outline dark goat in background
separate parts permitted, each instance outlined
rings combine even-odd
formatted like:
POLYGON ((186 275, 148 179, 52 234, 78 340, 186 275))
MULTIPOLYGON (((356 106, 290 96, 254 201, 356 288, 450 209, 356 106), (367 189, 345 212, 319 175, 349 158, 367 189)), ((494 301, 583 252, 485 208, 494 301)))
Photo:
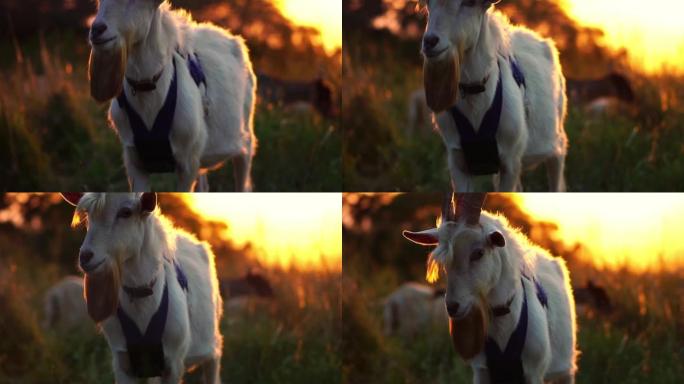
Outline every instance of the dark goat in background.
POLYGON ((630 81, 624 75, 614 72, 612 72, 601 78, 588 80, 584 79, 575 79, 567 78, 566 87, 568 97, 571 103, 580 104, 588 104, 600 98, 612 97, 625 102, 630 103, 634 101, 634 93, 630 81))
POLYGON ((257 74, 257 92, 260 99, 269 103, 287 105, 299 103, 304 103, 309 104, 321 114, 326 117, 332 117, 335 113, 333 106, 333 90, 331 85, 325 80, 320 77, 310 81, 302 82, 294 82, 281 79, 262 74, 257 74))
POLYGON ((249 270, 243 277, 231 279, 220 279, 219 284, 220 290, 222 297, 226 300, 242 296, 247 296, 251 295, 260 297, 271 298, 274 296, 273 291, 268 279, 260 273, 249 270))

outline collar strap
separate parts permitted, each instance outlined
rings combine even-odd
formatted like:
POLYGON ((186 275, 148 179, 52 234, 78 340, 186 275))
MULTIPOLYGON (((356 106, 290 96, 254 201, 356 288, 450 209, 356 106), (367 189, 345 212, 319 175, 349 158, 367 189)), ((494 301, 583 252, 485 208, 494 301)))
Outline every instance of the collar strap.
POLYGON ((514 299, 515 295, 512 295, 511 297, 505 304, 497 306, 491 307, 491 310, 494 317, 500 317, 506 315, 510 313, 510 307, 514 299))
POLYGON ((488 81, 490 76, 488 74, 482 81, 474 83, 459 83, 459 87, 462 92, 467 95, 472 95, 481 93, 485 92, 486 88, 486 84, 488 81))
POLYGON ((153 288, 158 278, 154 278, 151 282, 145 285, 141 286, 134 287, 122 286, 123 289, 128 295, 130 299, 144 298, 152 295, 154 291, 153 292, 153 288))
POLYGON ((138 92, 148 92, 152 91, 156 89, 156 84, 165 69, 163 67, 157 74, 150 79, 136 80, 126 77, 126 80, 133 90, 134 94, 138 92))

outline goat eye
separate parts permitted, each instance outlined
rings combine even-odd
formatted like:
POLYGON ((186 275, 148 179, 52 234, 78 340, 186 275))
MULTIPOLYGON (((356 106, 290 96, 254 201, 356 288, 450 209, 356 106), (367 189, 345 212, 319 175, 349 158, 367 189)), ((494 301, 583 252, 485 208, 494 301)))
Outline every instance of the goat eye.
POLYGON ((480 259, 484 256, 484 250, 482 249, 477 249, 475 250, 474 250, 470 257, 470 261, 476 261, 480 259))
POLYGON ((117 214, 118 219, 119 218, 129 218, 132 214, 132 210, 129 208, 121 208, 117 214))

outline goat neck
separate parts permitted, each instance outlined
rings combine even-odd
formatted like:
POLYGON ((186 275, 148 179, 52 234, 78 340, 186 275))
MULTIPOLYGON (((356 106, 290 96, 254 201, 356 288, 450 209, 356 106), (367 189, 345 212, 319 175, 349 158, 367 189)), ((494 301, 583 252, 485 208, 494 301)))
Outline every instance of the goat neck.
MULTIPOLYGON (((122 265, 121 276, 123 286, 132 287, 148 286, 153 280, 157 280, 152 287, 154 293, 152 296, 156 297, 163 287, 165 281, 163 261, 165 256, 169 251, 167 235, 163 229, 161 224, 156 216, 150 216, 144 228, 144 235, 143 244, 137 255, 130 255, 122 265)), ((122 301, 127 301, 131 299, 126 293, 122 293, 122 301)))
POLYGON ((501 274, 497 284, 490 292, 488 296, 488 300, 491 306, 495 306, 504 304, 510 299, 513 292, 513 300, 510 305, 510 313, 503 316, 492 316, 489 328, 489 337, 497 341, 497 344, 505 346, 518 321, 523 302, 520 267, 513 257, 507 256, 505 248, 499 251, 497 257, 501 257, 502 263, 501 274))
POLYGON ((142 41, 132 43, 129 47, 129 53, 125 76, 130 79, 136 81, 140 81, 152 79, 156 75, 164 68, 162 74, 157 83, 157 91, 161 90, 164 92, 156 92, 164 97, 171 81, 172 71, 168 70, 171 66, 171 58, 176 45, 177 37, 177 32, 173 27, 173 23, 167 22, 167 11, 162 9, 157 9, 151 21, 148 33, 142 41))
POLYGON ((495 36, 501 33, 498 29, 496 23, 491 21, 491 17, 489 13, 483 17, 478 38, 474 46, 465 52, 462 60, 461 69, 461 76, 460 83, 464 84, 481 83, 485 78, 489 77, 487 84, 495 84, 496 79, 493 75, 494 68, 496 63, 498 47, 495 36))

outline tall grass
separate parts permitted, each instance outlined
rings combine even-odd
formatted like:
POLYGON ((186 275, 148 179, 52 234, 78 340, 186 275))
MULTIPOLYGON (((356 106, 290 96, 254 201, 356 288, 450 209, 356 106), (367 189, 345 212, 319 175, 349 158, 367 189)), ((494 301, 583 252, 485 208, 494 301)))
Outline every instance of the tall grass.
MULTIPOLYGON (((340 273, 332 271, 301 271, 292 269, 268 271, 276 297, 270 302, 251 302, 244 311, 226 311, 220 325, 224 340, 221 374, 223 382, 248 383, 286 383, 312 382, 340 383, 341 358, 340 354, 341 342, 340 337, 341 321, 339 309, 340 273)), ((103 336, 92 326, 88 325, 76 330, 43 330, 38 326, 42 313, 42 293, 58 276, 50 272, 30 271, 32 264, 20 263, 0 265, 0 325, 2 332, 0 339, 0 383, 88 383, 113 382, 110 350, 103 336)), ((186 375, 186 383, 202 383, 199 371, 186 375)))
MULTIPOLYGON (((591 276, 594 282, 606 288, 614 309, 611 314, 603 314, 591 310, 581 311, 578 320, 578 347, 579 351, 577 383, 679 383, 684 374, 684 272, 669 272, 642 274, 621 270, 596 271, 589 264, 577 265, 571 271, 571 277, 580 285, 587 276, 591 276)), ((388 266, 369 277, 346 273, 343 298, 344 334, 344 363, 343 370, 346 383, 448 383, 472 381, 472 372, 453 351, 446 324, 423 330, 411 340, 382 334, 382 300, 397 284, 392 282, 394 274, 392 267, 388 266)))
MULTIPOLYGON (((6 58, 13 55, 14 59, 0 70, 0 80, 3 84, 3 90, 0 94, 0 162, 4 165, 0 171, 0 190, 23 191, 85 190, 98 191, 126 191, 128 187, 119 140, 106 121, 107 105, 99 105, 90 98, 86 69, 88 51, 74 37, 67 33, 11 47, 5 44, 0 47, 0 56, 6 58)), ((320 117, 316 112, 298 112, 281 107, 259 104, 255 116, 255 130, 259 145, 253 168, 253 180, 257 191, 339 191, 341 187, 341 138, 337 121, 320 117)), ((234 190, 232 166, 229 162, 220 170, 210 174, 210 187, 214 190, 234 190)), ((171 175, 152 175, 152 189, 162 191, 175 190, 175 177, 171 175)))

